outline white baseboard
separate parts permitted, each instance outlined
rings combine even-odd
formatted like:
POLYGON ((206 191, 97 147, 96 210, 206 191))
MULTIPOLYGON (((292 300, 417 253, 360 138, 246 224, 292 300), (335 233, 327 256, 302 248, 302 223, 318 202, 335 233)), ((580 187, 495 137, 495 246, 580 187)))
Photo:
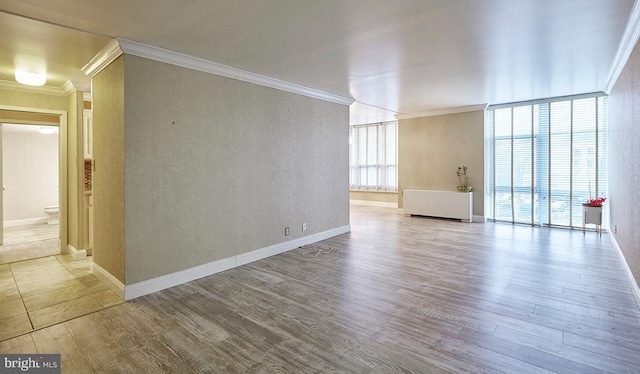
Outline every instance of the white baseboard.
POLYGON ((198 279, 240 266, 306 245, 349 232, 351 230, 350 225, 340 227, 282 243, 216 261, 144 281, 125 286, 124 289, 124 300, 129 300, 198 279))
POLYGON ((617 254, 619 259, 623 266, 626 275, 637 305, 640 310, 640 289, 628 264, 620 247, 615 238, 613 234, 608 235, 608 236, 613 247, 617 254))
POLYGON ((376 201, 362 200, 350 200, 350 204, 380 207, 398 208, 398 204, 397 203, 385 202, 376 201))
POLYGON ((6 227, 4 228, 19 226, 37 224, 46 224, 48 220, 48 217, 37 217, 33 218, 23 219, 18 220, 14 220, 4 221, 3 223, 3 227, 6 227))
POLYGON ((68 244, 67 247, 67 253, 71 255, 76 260, 82 260, 86 259, 87 255, 86 251, 85 249, 79 250, 73 247, 72 245, 68 244))
POLYGON ((472 222, 477 223, 486 223, 486 221, 487 221, 485 216, 473 215, 472 218, 472 222))
POLYGON ((108 272, 101 267, 95 263, 92 263, 91 269, 91 273, 98 279, 104 283, 118 296, 125 301, 125 288, 124 284, 108 272))
POLYGON ((130 300, 152 293, 182 284, 236 267, 236 256, 219 260, 177 272, 165 275, 148 280, 125 286, 124 291, 124 300, 130 300))
POLYGON ((237 266, 239 266, 265 258, 297 248, 301 246, 307 245, 339 235, 346 233, 350 231, 350 225, 344 226, 292 240, 242 254, 235 256, 237 260, 237 266))

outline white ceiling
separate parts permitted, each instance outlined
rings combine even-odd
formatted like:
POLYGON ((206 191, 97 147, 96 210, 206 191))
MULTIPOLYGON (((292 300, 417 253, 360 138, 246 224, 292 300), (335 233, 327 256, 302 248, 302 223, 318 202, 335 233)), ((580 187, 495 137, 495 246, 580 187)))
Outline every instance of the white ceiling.
POLYGON ((45 64, 49 77, 48 86, 61 87, 69 79, 78 87, 88 87, 88 79, 79 71, 112 37, 119 37, 201 58, 236 68, 342 96, 355 98, 356 103, 352 105, 352 124, 392 119, 395 114, 412 114, 488 103, 492 104, 599 91, 605 90, 617 51, 634 4, 633 0, 258 0, 159 0, 149 1, 131 0, 89 1, 67 0, 0 0, 0 80, 13 80, 13 71, 18 64, 45 64))

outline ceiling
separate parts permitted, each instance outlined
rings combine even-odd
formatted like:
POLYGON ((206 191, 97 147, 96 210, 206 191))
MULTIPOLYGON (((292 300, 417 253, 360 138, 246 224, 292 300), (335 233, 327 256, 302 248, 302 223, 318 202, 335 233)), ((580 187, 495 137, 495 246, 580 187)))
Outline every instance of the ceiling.
POLYGON ((115 36, 197 57, 239 69, 354 99, 351 123, 363 123, 393 119, 395 114, 410 115, 488 103, 492 104, 560 96, 605 90, 617 52, 634 4, 633 0, 330 0, 192 0, 186 1, 164 0, 145 1, 135 0, 86 1, 70 0, 0 0, 0 80, 13 81, 14 69, 20 65, 46 69, 51 87, 62 87, 67 81, 84 90, 89 90, 89 79, 79 70, 115 36))

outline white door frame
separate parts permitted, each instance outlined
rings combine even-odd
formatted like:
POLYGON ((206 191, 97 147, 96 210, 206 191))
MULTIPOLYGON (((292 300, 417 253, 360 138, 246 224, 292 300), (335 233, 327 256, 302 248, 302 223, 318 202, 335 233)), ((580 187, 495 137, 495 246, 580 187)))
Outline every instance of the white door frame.
MULTIPOLYGON (((4 105, 0 104, 0 110, 20 111, 55 115, 59 116, 59 179, 59 242, 61 253, 65 253, 68 241, 67 228, 68 223, 67 201, 68 192, 67 179, 67 111, 50 109, 37 108, 13 106, 4 105)), ((0 223, 3 222, 3 214, 2 207, 3 201, 0 201, 0 223)), ((0 228, 0 234, 3 234, 3 228, 0 228)), ((0 196, 0 200, 3 200, 4 196, 0 196)), ((0 165, 0 172, 3 170, 0 165)), ((3 242, 0 239, 0 244, 3 242)), ((0 182, 2 181, 0 175, 0 182)))

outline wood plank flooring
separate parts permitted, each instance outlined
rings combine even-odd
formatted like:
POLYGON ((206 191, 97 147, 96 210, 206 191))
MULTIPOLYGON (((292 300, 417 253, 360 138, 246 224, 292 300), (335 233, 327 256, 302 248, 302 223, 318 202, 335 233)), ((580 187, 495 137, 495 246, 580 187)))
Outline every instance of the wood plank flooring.
POLYGON ((640 369, 640 312, 608 237, 579 231, 496 224, 471 224, 420 217, 405 217, 394 209, 352 205, 352 232, 150 295, 0 343, 0 353, 62 353, 63 372, 188 373, 637 373, 640 369), (307 254, 315 249, 323 251, 317 257, 307 254))

